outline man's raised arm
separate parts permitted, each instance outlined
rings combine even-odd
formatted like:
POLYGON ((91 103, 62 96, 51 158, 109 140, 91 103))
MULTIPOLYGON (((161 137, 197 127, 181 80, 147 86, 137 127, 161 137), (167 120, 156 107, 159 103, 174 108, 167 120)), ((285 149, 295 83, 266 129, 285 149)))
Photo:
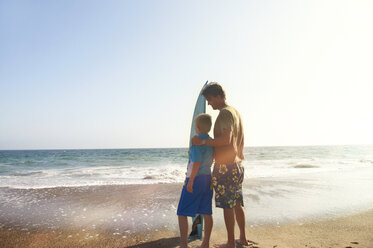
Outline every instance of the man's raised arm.
POLYGON ((213 139, 205 139, 205 140, 202 139, 198 136, 194 136, 192 139, 192 145, 198 145, 196 146, 204 145, 211 146, 215 147, 222 146, 230 144, 232 136, 232 131, 228 129, 223 129, 222 135, 217 138, 213 139), (204 144, 203 142, 204 141, 204 144))

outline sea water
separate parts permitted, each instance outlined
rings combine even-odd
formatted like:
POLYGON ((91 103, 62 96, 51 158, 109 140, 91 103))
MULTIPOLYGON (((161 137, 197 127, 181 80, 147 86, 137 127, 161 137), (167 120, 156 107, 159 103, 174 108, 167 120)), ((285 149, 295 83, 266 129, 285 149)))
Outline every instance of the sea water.
MULTIPOLYGON (((124 232, 149 230, 163 227, 177 229, 177 221, 176 212, 181 186, 174 186, 184 181, 188 157, 188 149, 184 148, 160 149, 115 149, 93 150, 50 150, 0 151, 0 219, 10 223, 16 223, 57 227, 62 223, 95 226, 100 224, 107 225, 124 232), (132 187, 134 194, 121 187, 132 187), (174 187, 152 187, 160 184, 174 187)), ((296 221, 300 223, 309 219, 319 219, 333 217, 357 212, 372 208, 373 204, 373 146, 306 146, 302 147, 245 147, 244 152, 245 179, 243 189, 247 226, 267 224, 280 225, 287 222, 296 221)), ((221 211, 214 207, 214 220, 217 225, 224 225, 221 211)))
MULTIPOLYGON (((184 182, 188 156, 188 148, 163 148, 161 149, 111 149, 89 150, 26 150, 0 151, 0 187, 23 188, 43 188, 71 186, 149 184, 184 182)), ((347 171, 373 167, 373 146, 306 146, 302 147, 246 147, 244 151, 245 159, 243 163, 245 167, 245 175, 246 179, 263 178, 296 177, 297 175, 312 174, 320 172, 347 171)))

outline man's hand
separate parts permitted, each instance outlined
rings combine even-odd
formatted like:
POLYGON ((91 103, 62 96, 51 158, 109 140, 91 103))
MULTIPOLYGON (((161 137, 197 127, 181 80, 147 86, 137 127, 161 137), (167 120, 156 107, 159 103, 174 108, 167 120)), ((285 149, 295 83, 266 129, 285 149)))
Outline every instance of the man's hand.
POLYGON ((189 180, 187 186, 187 190, 189 193, 193 193, 193 187, 194 181, 189 180))
POLYGON ((192 139, 192 145, 194 145, 198 146, 202 145, 202 141, 203 139, 198 136, 194 136, 192 139))

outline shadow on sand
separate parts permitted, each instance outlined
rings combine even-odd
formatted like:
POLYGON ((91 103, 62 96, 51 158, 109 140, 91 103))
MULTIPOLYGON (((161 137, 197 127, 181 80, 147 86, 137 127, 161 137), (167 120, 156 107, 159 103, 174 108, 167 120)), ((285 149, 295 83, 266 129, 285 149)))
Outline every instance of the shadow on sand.
POLYGON ((174 237, 172 238, 164 238, 157 240, 145 243, 135 245, 131 246, 127 246, 126 248, 153 248, 157 247, 168 248, 178 247, 180 240, 180 238, 178 237, 174 237))

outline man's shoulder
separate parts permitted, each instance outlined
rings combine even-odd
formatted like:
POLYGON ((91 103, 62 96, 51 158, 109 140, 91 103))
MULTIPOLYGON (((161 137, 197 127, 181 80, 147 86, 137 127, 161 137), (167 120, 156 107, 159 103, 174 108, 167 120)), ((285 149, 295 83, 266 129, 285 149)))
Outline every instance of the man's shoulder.
POLYGON ((238 114, 239 113, 237 109, 232 106, 228 106, 227 105, 226 110, 232 113, 237 113, 238 114))
POLYGON ((219 115, 232 115, 233 113, 233 111, 234 109, 228 106, 226 107, 221 109, 219 113, 219 115))
POLYGON ((240 113, 235 108, 231 106, 228 106, 224 108, 220 111, 224 111, 222 112, 220 112, 224 115, 228 116, 232 116, 233 118, 237 116, 238 117, 240 117, 240 113))
POLYGON ((235 112, 234 108, 233 108, 229 106, 226 107, 220 110, 220 112, 217 119, 217 123, 218 122, 224 121, 222 122, 229 120, 233 120, 236 115, 235 112))

